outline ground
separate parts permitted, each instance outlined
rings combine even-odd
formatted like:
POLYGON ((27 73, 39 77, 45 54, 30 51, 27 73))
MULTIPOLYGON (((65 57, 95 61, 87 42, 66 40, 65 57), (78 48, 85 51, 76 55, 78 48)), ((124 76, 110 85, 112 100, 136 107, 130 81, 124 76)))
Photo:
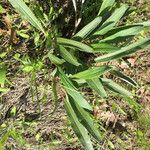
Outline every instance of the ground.
MULTIPOLYGON (((23 74, 19 72, 16 74, 11 76, 11 89, 8 93, 1 96, 0 111, 0 122, 2 131, 0 131, 0 135, 1 137, 7 134, 6 130, 14 131, 4 144, 2 149, 23 150, 46 150, 50 149, 69 150, 76 150, 83 149, 71 128, 64 109, 63 102, 63 94, 58 84, 59 96, 59 103, 57 108, 53 114, 55 102, 52 100, 51 83, 46 83, 42 80, 43 74, 37 74, 37 85, 35 86, 31 85, 31 81, 27 74, 23 74), (35 93, 38 88, 38 98, 35 93)), ((121 63, 115 62, 113 64, 119 66, 124 73, 135 79, 139 85, 138 89, 129 87, 136 95, 135 99, 136 103, 131 102, 133 107, 129 107, 129 102, 115 96, 110 98, 107 102, 94 95, 91 91, 83 90, 83 92, 90 100, 94 107, 94 115, 97 120, 106 130, 104 139, 99 146, 95 144, 95 149, 100 149, 104 150, 108 149, 139 150, 150 150, 150 106, 150 83, 149 79, 150 69, 150 63, 149 59, 150 55, 149 47, 128 58, 121 63), (138 103, 142 108, 141 112, 138 109, 138 103)), ((149 19, 147 16, 145 19, 145 12, 137 10, 136 13, 131 16, 130 20, 133 21, 131 18, 136 15, 141 16, 141 21, 149 19)), ((146 6, 143 1, 138 1, 138 8, 146 6)), ((134 21, 139 21, 137 17, 134 21)), ((149 13, 146 9, 145 11, 149 13)))

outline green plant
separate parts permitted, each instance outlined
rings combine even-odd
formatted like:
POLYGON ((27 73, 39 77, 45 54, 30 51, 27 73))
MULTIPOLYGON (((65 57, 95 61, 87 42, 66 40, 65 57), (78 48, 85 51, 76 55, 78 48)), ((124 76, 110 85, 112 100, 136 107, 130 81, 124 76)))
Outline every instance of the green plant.
MULTIPOLYGON (((121 5, 117 9, 115 1, 109 0, 104 0, 97 15, 95 19, 84 27, 79 31, 70 39, 65 38, 59 36, 59 32, 57 32, 57 24, 54 23, 57 15, 53 10, 52 5, 48 15, 43 12, 37 8, 33 8, 37 15, 37 18, 29 7, 21 0, 8 0, 20 13, 29 23, 38 30, 33 30, 35 34, 34 39, 36 47, 33 53, 42 55, 42 57, 36 57, 32 58, 35 64, 41 59, 40 61, 43 61, 43 65, 39 69, 47 68, 46 63, 44 67, 44 61, 47 59, 49 59, 51 63, 55 65, 54 73, 52 73, 53 79, 53 86, 52 90, 56 103, 57 101, 57 90, 55 84, 55 78, 61 78, 61 87, 64 89, 66 98, 64 102, 66 111, 70 120, 74 131, 85 148, 91 150, 93 149, 92 143, 88 134, 88 132, 99 142, 103 139, 103 135, 99 130, 99 126, 94 120, 92 114, 93 108, 83 96, 80 90, 83 87, 89 87, 96 92, 99 96, 103 98, 107 98, 108 96, 106 89, 126 97, 131 97, 134 95, 132 93, 116 83, 110 79, 106 78, 105 74, 109 72, 112 74, 117 76, 126 82, 132 84, 130 85, 136 86, 136 82, 127 76, 122 73, 115 67, 108 64, 108 63, 104 65, 103 63, 98 66, 99 62, 108 62, 119 59, 123 57, 133 53, 142 48, 150 44, 150 39, 140 39, 135 42, 130 42, 133 37, 141 32, 145 27, 150 26, 150 23, 139 23, 131 25, 122 25, 118 26, 118 22, 126 15, 128 15, 129 7, 125 5, 121 5), (92 58, 93 55, 97 57, 94 60, 90 60, 85 56, 86 52, 92 58), (40 51, 46 48, 46 52, 44 51, 40 51), (96 56, 99 54, 103 54, 104 55, 96 56), (86 62, 90 62, 89 64, 86 62)), ((30 72, 36 72, 36 65, 29 65, 31 66, 23 69, 30 72)))

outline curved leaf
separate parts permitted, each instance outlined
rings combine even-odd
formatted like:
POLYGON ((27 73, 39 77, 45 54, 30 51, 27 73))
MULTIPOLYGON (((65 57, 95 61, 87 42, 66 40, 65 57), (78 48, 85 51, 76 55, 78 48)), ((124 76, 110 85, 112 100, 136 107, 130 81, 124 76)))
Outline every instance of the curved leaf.
POLYGON ((50 53, 48 53, 48 57, 51 62, 57 65, 60 65, 64 63, 66 61, 62 59, 61 59, 54 55, 50 53))
POLYGON ((78 89, 73 85, 73 84, 69 78, 68 78, 60 67, 58 67, 58 68, 60 75, 61 80, 63 84, 64 85, 69 88, 70 87, 76 90, 78 89))
POLYGON ((68 94, 82 107, 88 110, 92 111, 92 107, 90 105, 83 97, 77 90, 76 88, 71 81, 63 72, 61 69, 62 68, 57 68, 59 69, 61 81, 64 86, 65 89, 68 94))
POLYGON ((118 39, 123 38, 124 39, 125 38, 129 38, 129 37, 137 35, 138 33, 142 31, 144 27, 142 26, 135 26, 133 27, 129 27, 131 28, 121 30, 114 34, 109 36, 102 40, 100 40, 100 42, 104 42, 108 41, 106 42, 110 41, 113 42, 113 40, 117 39, 118 42, 118 39))
POLYGON ((137 86, 137 83, 131 78, 125 75, 121 72, 118 70, 114 70, 110 71, 112 74, 117 76, 123 80, 124 81, 128 83, 133 86, 137 86))
POLYGON ((98 15, 99 15, 105 10, 108 8, 113 6, 115 2, 115 0, 103 0, 103 2, 100 8, 98 15))
POLYGON ((41 24, 36 17, 29 7, 25 4, 23 0, 9 0, 9 1, 12 5, 22 16, 24 18, 28 21, 35 27, 39 30, 43 32, 45 35, 45 32, 41 24))
POLYGON ((77 102, 81 107, 91 111, 93 110, 91 106, 90 105, 79 92, 74 89, 70 87, 71 88, 67 87, 64 86, 65 89, 68 94, 72 97, 75 102, 76 100, 76 104, 77 102))
POLYGON ((109 89, 112 91, 125 96, 132 96, 132 93, 131 93, 127 90, 121 86, 110 79, 102 78, 100 79, 102 79, 102 83, 109 89))
POLYGON ((74 111, 73 110, 73 109, 68 99, 68 97, 65 101, 65 109, 69 118, 70 121, 73 129, 75 133, 86 150, 94 150, 92 144, 92 143, 86 129, 85 128, 79 121, 74 111))
POLYGON ((116 9, 112 15, 106 20, 98 30, 98 31, 93 34, 96 35, 103 35, 107 33, 108 31, 112 30, 112 29, 123 16, 128 9, 129 7, 125 5, 122 5, 120 8, 116 9))
POLYGON ((68 53, 70 52, 66 50, 66 48, 60 45, 59 48, 61 49, 59 49, 61 56, 62 57, 68 62, 76 66, 79 66, 81 64, 79 63, 78 62, 74 56, 70 53, 68 53))
POLYGON ((74 37, 79 37, 83 39, 84 38, 86 38, 90 33, 91 35, 91 32, 95 30, 101 22, 102 20, 102 18, 100 17, 96 17, 95 19, 88 24, 83 28, 76 34, 75 33, 74 37))
POLYGON ((93 53, 94 52, 92 48, 91 47, 87 45, 77 41, 64 38, 59 38, 61 37, 57 38, 57 42, 62 45, 68 47, 74 48, 84 52, 91 53, 93 53))
POLYGON ((120 58, 133 53, 142 48, 150 44, 150 39, 144 39, 137 41, 137 42, 130 45, 126 47, 124 47, 117 51, 107 54, 106 54, 95 59, 96 62, 100 62, 111 61, 111 60, 120 58))
POLYGON ((97 128, 96 123, 94 123, 94 121, 91 117, 88 112, 87 112, 76 103, 77 102, 72 101, 72 99, 70 99, 70 102, 75 113, 80 121, 80 122, 87 130, 99 143, 102 139, 102 137, 99 130, 97 128))
POLYGON ((80 72, 71 76, 73 78, 87 79, 91 79, 92 78, 97 77, 111 70, 113 68, 109 66, 103 66, 101 67, 94 67, 90 69, 80 72))
POLYGON ((100 96, 104 98, 107 97, 107 94, 99 78, 95 78, 91 79, 88 79, 86 80, 88 84, 91 88, 92 89, 96 91, 94 92, 97 92, 100 96))

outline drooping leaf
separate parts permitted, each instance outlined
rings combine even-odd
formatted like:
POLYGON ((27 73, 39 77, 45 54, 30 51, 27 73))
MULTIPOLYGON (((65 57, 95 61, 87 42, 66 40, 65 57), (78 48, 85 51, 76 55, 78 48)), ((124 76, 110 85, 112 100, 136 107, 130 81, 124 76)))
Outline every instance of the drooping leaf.
POLYGON ((21 15, 21 16, 31 23, 33 26, 44 33, 45 33, 45 32, 41 24, 36 17, 29 7, 27 6, 23 0, 9 0, 9 1, 12 5, 21 15))
POLYGON ((80 64, 74 56, 68 51, 67 50, 66 48, 60 45, 59 47, 60 47, 59 51, 60 50, 61 57, 62 57, 68 62, 76 66, 79 66, 80 64))
POLYGON ((118 22, 123 16, 128 9, 129 7, 125 5, 122 5, 120 8, 116 9, 112 15, 106 20, 98 30, 98 31, 93 34, 96 35, 103 35, 107 33, 108 31, 112 30, 112 29, 118 22))
POLYGON ((71 99, 69 100, 75 113, 79 119, 81 124, 85 127, 90 134, 99 142, 102 140, 102 137, 99 130, 97 128, 96 123, 94 123, 94 121, 91 117, 88 112, 87 112, 82 108, 74 101, 71 99))
POLYGON ((66 47, 74 48, 81 51, 89 53, 93 53, 94 52, 92 48, 89 46, 83 43, 77 41, 64 38, 59 38, 61 37, 57 38, 57 42, 62 45, 66 47))
POLYGON ((107 97, 107 94, 99 78, 91 78, 93 79, 88 79, 86 80, 88 84, 91 88, 92 89, 97 92, 100 96, 104 98, 107 97))
POLYGON ((105 38, 102 40, 99 41, 102 42, 106 42, 110 41, 113 42, 113 40, 117 40, 117 41, 121 38, 126 39, 124 38, 129 38, 129 37, 137 35, 137 34, 143 30, 143 26, 134 26, 132 27, 118 31, 118 32, 105 38))
POLYGON ((133 53, 150 44, 150 39, 142 39, 134 43, 129 45, 129 46, 124 47, 117 51, 107 54, 106 54, 95 59, 96 62, 100 62, 111 61, 111 60, 120 58, 133 53))
POLYGON ((99 11, 98 16, 105 10, 108 9, 108 8, 113 6, 115 2, 115 0, 103 0, 103 2, 101 6, 99 11))
POLYGON ((94 67, 90 69, 80 72, 71 76, 73 78, 88 79, 89 79, 100 76, 105 73, 111 70, 113 68, 109 66, 103 66, 101 67, 94 67))
POLYGON ((124 81, 128 83, 133 86, 137 86, 137 83, 131 78, 127 76, 118 70, 113 70, 109 72, 113 73, 112 74, 117 76, 123 80, 124 81))
POLYGON ((96 44, 91 44, 91 46, 94 50, 96 52, 113 52, 119 50, 120 48, 107 43, 94 43, 96 44))
POLYGON ((65 109, 69 118, 70 121, 73 129, 75 133, 86 150, 94 150, 92 144, 92 143, 86 129, 85 128, 79 121, 74 111, 73 110, 73 109, 68 99, 66 99, 65 102, 65 109))
POLYGON ((80 106, 88 110, 92 111, 92 107, 90 105, 83 97, 77 90, 76 88, 71 81, 64 73, 61 68, 58 68, 59 72, 60 72, 60 76, 62 84, 63 84, 66 91, 80 106))
POLYGON ((70 87, 71 88, 67 87, 64 86, 65 89, 68 94, 72 97, 75 102, 76 100, 76 104, 77 102, 81 107, 91 111, 93 110, 91 106, 90 105, 79 92, 74 89, 70 87))
POLYGON ((110 79, 102 78, 101 78, 103 85, 104 85, 109 89, 112 91, 125 96, 132 96, 132 93, 131 93, 127 90, 121 86, 110 79))
POLYGON ((59 66, 58 69, 61 76, 60 77, 62 82, 65 86, 69 88, 70 87, 76 90, 77 90, 77 89, 71 81, 65 74, 61 68, 59 66))
POLYGON ((64 63, 66 61, 63 59, 61 59, 54 55, 55 54, 48 53, 48 57, 51 62, 57 65, 60 65, 64 63))
POLYGON ((101 23, 102 19, 101 17, 96 17, 95 19, 88 24, 83 28, 76 34, 75 33, 74 37, 79 37, 83 39, 87 37, 87 36, 91 34, 91 32, 92 32, 97 28, 100 23, 101 23))

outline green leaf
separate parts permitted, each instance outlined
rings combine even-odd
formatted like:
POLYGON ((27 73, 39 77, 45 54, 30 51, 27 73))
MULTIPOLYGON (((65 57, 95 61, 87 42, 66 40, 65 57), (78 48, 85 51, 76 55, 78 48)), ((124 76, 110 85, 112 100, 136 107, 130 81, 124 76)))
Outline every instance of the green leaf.
POLYGON ((34 67, 32 66, 24 66, 22 69, 22 71, 26 72, 27 73, 28 73, 34 70, 34 67))
POLYGON ((145 27, 150 27, 150 21, 145 21, 147 22, 137 23, 139 25, 143 25, 145 27))
POLYGON ((4 86, 6 78, 6 66, 4 64, 0 64, 0 85, 3 86, 4 86))
POLYGON ((75 33, 74 37, 79 37, 83 39, 87 37, 89 35, 97 28, 100 23, 101 23, 102 19, 101 17, 96 17, 95 19, 88 24, 83 28, 76 34, 75 33))
POLYGON ((101 67, 94 67, 90 69, 80 72, 71 76, 73 78, 88 79, 95 78, 93 77, 98 77, 111 70, 113 68, 109 66, 103 66, 101 67))
POLYGON ((122 28, 122 30, 117 29, 120 30, 118 32, 114 34, 109 36, 102 40, 99 41, 102 42, 108 42, 109 41, 113 42, 113 40, 117 40, 118 42, 118 39, 123 38, 124 39, 125 38, 129 38, 129 37, 137 35, 137 34, 143 30, 143 26, 132 26, 134 27, 130 27, 126 29, 122 28))
MULTIPOLYGON (((139 24, 133 24, 131 25, 127 25, 114 27, 113 29, 108 32, 106 33, 108 34, 105 34, 106 37, 111 36, 117 33, 125 30, 132 29, 133 27, 133 29, 137 27, 137 28, 140 27, 138 28, 142 27, 142 30, 144 26, 139 24)), ((126 34, 127 34, 127 33, 126 32, 126 34)))
POLYGON ((7 12, 6 11, 0 4, 0 14, 7 12))
POLYGON ((118 50, 121 48, 111 45, 112 44, 102 43, 94 43, 96 44, 91 44, 91 46, 94 50, 96 52, 113 52, 118 50))
POLYGON ((57 110, 58 106, 58 100, 57 87, 56 79, 57 78, 53 77, 52 84, 52 98, 54 101, 54 109, 51 114, 52 114, 57 110))
POLYGON ((108 8, 113 6, 115 2, 115 0, 103 0, 103 2, 101 6, 99 11, 98 16, 105 10, 108 9, 108 8))
POLYGON ((120 58, 133 53, 139 50, 140 49, 141 49, 150 44, 150 39, 142 39, 134 43, 129 45, 129 46, 124 47, 117 51, 107 54, 106 54, 95 59, 96 62, 102 62, 109 61, 120 58))
POLYGON ((112 15, 106 20, 98 30, 98 31, 93 34, 96 35, 103 35, 107 33, 109 31, 113 29, 113 28, 123 16, 128 9, 129 7, 125 5, 122 5, 120 8, 116 9, 112 15))
POLYGON ((11 89, 5 88, 1 88, 0 86, 0 92, 6 93, 11 89))
POLYGON ((43 32, 45 35, 45 32, 41 24, 36 17, 29 7, 25 4, 23 0, 9 0, 9 1, 12 5, 21 15, 21 16, 31 23, 31 24, 39 30, 43 32))
POLYGON ((94 52, 92 48, 91 47, 87 45, 77 41, 64 38, 57 38, 57 42, 62 45, 68 47, 74 48, 81 51, 89 53, 93 53, 94 52))
POLYGON ((137 86, 137 83, 131 78, 125 75, 121 72, 118 70, 114 70, 110 71, 112 74, 117 76, 123 80, 124 81, 128 83, 133 86, 137 86))
POLYGON ((115 92, 124 96, 132 96, 132 93, 131 93, 127 90, 121 86, 110 79, 102 78, 101 77, 102 81, 103 85, 104 85, 109 89, 114 92, 115 92))
POLYGON ((105 98, 106 96, 107 98, 107 94, 99 78, 94 78, 92 79, 88 79, 86 80, 88 84, 91 88, 92 89, 96 91, 94 92, 97 92, 100 96, 105 98))
POLYGON ((54 55, 50 53, 48 53, 48 57, 51 62, 57 65, 60 65, 64 63, 66 61, 63 59, 61 59, 54 55))
POLYGON ((78 89, 73 85, 73 84, 69 78, 68 78, 60 67, 58 67, 58 68, 60 75, 61 81, 65 86, 69 88, 70 87, 76 90, 78 89))
POLYGON ((102 137, 99 130, 97 128, 96 123, 94 123, 94 121, 91 117, 88 112, 87 112, 82 108, 74 101, 71 99, 69 99, 70 102, 75 113, 80 121, 80 122, 87 130, 99 143, 102 139, 102 137))
POLYGON ((76 104, 77 102, 81 107, 91 111, 93 110, 91 106, 90 105, 79 92, 74 89, 70 87, 70 88, 64 86, 65 89, 68 94, 72 97, 75 102, 76 100, 76 104))
POLYGON ((77 89, 73 84, 70 79, 66 76, 60 67, 58 69, 60 73, 60 75, 61 81, 64 86, 65 89, 70 96, 82 107, 91 111, 92 111, 92 107, 90 105, 83 97, 77 90, 77 89))
POLYGON ((86 150, 94 150, 92 144, 92 143, 86 129, 85 128, 79 121, 74 111, 73 110, 73 109, 68 99, 66 99, 65 102, 65 109, 69 118, 73 129, 75 133, 86 150))
POLYGON ((59 47, 60 49, 59 48, 61 56, 62 57, 68 62, 76 66, 79 66, 80 64, 80 62, 79 64, 77 60, 68 50, 67 52, 66 48, 60 45, 59 47))

